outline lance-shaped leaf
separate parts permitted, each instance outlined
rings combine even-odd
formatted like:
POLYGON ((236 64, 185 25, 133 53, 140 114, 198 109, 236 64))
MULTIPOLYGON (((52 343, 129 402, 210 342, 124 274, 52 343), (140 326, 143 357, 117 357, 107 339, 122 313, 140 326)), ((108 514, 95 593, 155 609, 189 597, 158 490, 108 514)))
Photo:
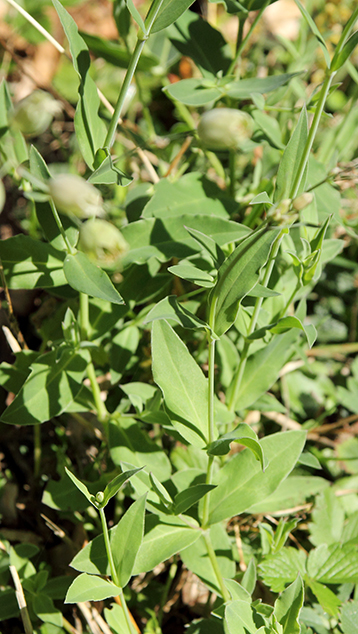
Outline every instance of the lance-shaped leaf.
POLYGON ((95 502, 95 496, 92 495, 84 483, 77 478, 66 466, 65 470, 67 474, 77 488, 95 508, 97 508, 95 502))
POLYGON ((175 515, 179 515, 184 513, 203 497, 207 493, 216 487, 216 485, 203 484, 200 484, 189 487, 188 489, 181 491, 175 496, 174 501, 174 511, 175 515))
POLYGON ((65 599, 65 603, 75 603, 89 601, 100 601, 118 595, 121 589, 112 583, 97 576, 90 575, 83 573, 76 578, 71 585, 68 591, 65 599))
POLYGON ((332 61, 332 70, 337 70, 342 67, 358 44, 358 31, 355 31, 346 42, 343 48, 336 58, 335 55, 332 61))
POLYGON ((254 331, 248 338, 254 340, 265 336, 265 335, 268 330, 274 334, 282 334, 289 331, 293 328, 297 328, 305 333, 309 347, 313 347, 312 346, 315 340, 315 336, 312 341, 312 334, 311 330, 307 329, 297 317, 293 316, 288 316, 280 319, 276 322, 263 327, 254 331))
POLYGON ((78 291, 88 295, 109 301, 116 304, 123 304, 124 300, 115 288, 107 274, 100 268, 87 258, 85 254, 81 252, 74 254, 67 254, 63 267, 67 281, 71 287, 78 291))
POLYGON ((58 0, 53 0, 54 6, 58 14, 70 46, 73 66, 80 79, 79 92, 79 98, 76 110, 75 119, 76 137, 79 143, 80 148, 87 165, 92 169, 97 150, 103 146, 106 132, 104 124, 98 115, 98 111, 100 103, 96 86, 89 73, 90 63, 90 55, 86 44, 82 37, 79 35, 77 26, 73 19, 58 0))
MULTIPOLYGON (((158 11, 151 29, 151 33, 154 33, 164 29, 172 24, 193 4, 194 0, 162 0, 158 11)), ((152 15, 158 6, 158 2, 153 2, 151 8, 148 13, 145 23, 146 25, 151 21, 152 15)))
POLYGON ((262 447, 265 453, 267 464, 264 474, 252 453, 246 449, 235 456, 224 465, 213 481, 219 485, 210 493, 210 511, 209 522, 213 524, 243 512, 254 504, 264 499, 274 491, 293 469, 302 451, 305 440, 305 433, 301 431, 292 431, 288 432, 273 434, 261 440, 262 447))
POLYGON ((294 191, 295 178, 304 152, 308 134, 308 125, 307 112, 305 106, 302 109, 299 120, 291 137, 284 151, 279 167, 277 176, 276 187, 274 195, 274 202, 282 201, 290 198, 295 197, 304 191, 307 177, 307 165, 298 191, 294 191))
POLYGON ((103 501, 100 506, 102 507, 106 506, 110 499, 116 495, 120 489, 125 483, 130 478, 143 468, 143 467, 128 470, 117 476, 113 480, 108 483, 103 492, 104 496, 103 501))
POLYGON ((217 242, 210 237, 206 235, 200 231, 189 227, 184 227, 188 232, 203 248, 212 258, 216 267, 219 268, 225 259, 225 255, 217 242))
POLYGON ((176 296, 170 295, 165 298, 156 304, 147 315, 144 321, 145 324, 159 319, 172 320, 185 328, 195 330, 199 328, 207 330, 209 326, 195 315, 185 308, 185 305, 178 302, 176 296))
POLYGON ((111 547, 115 566, 121 587, 125 587, 131 578, 137 554, 141 545, 143 538, 146 495, 143 495, 131 505, 119 521, 117 528, 111 539, 111 547))
POLYGON ((172 423, 187 441, 199 447, 204 447, 206 443, 208 402, 208 387, 206 378, 182 341, 165 320, 153 321, 152 336, 152 359, 154 380, 161 389, 172 423))
POLYGON ((301 578, 299 575, 296 580, 283 591, 276 601, 274 613, 278 621, 283 627, 283 634, 300 634, 301 628, 298 620, 301 609, 303 607, 304 595, 303 583, 301 578))
POLYGON ((262 448, 258 438, 256 434, 248 424, 241 423, 231 432, 226 433, 208 446, 207 451, 209 455, 224 455, 230 452, 230 443, 235 441, 250 449, 254 454, 257 460, 259 460, 263 471, 265 467, 264 462, 264 456, 262 448))
POLYGON ((241 600, 235 600, 228 604, 225 610, 225 621, 229 634, 257 634, 257 629, 253 619, 253 615, 251 606, 247 601, 241 600))
POLYGON ((214 284, 214 277, 207 272, 196 267, 192 265, 186 264, 177 264, 179 265, 174 265, 168 268, 171 273, 181 278, 191 282, 197 285, 202 287, 211 288, 214 284))
POLYGON ((221 266, 218 272, 217 282, 210 295, 210 314, 209 323, 214 332, 219 337, 229 329, 236 319, 240 303, 245 296, 252 290, 259 280, 258 272, 266 262, 273 242, 278 234, 279 230, 271 230, 266 227, 254 232, 248 237, 241 241, 239 245, 221 266))

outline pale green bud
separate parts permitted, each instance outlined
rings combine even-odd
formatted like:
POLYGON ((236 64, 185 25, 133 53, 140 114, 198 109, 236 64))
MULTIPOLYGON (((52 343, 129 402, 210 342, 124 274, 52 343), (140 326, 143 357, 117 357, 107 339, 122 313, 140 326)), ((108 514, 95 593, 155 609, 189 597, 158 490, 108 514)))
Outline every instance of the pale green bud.
POLYGON ((216 108, 206 112, 202 116, 197 129, 198 134, 202 144, 211 150, 230 150, 239 149, 245 141, 251 138, 253 131, 253 119, 246 113, 235 109, 227 108, 216 108))
POLYGON ((111 223, 101 219, 91 219, 81 225, 79 241, 78 245, 79 249, 86 253, 88 257, 103 267, 113 267, 117 265, 119 261, 125 254, 129 248, 120 231, 111 223))
POLYGON ((64 213, 77 216, 79 218, 88 218, 94 216, 100 216, 104 215, 102 198, 100 192, 90 183, 78 175, 68 174, 59 174, 48 181, 49 192, 57 209, 64 213))
POLYGON ((96 500, 99 504, 103 503, 104 499, 104 494, 101 490, 100 492, 97 492, 96 497, 95 495, 96 500))
POLYGON ((50 125, 54 116, 60 113, 62 107, 60 102, 54 99, 51 94, 41 90, 35 90, 29 95, 17 103, 14 108, 11 118, 11 122, 27 137, 33 137, 42 134, 50 125))
POLYGON ((306 207, 312 202, 313 198, 313 194, 309 192, 305 192, 293 200, 292 206, 296 211, 300 211, 306 207))

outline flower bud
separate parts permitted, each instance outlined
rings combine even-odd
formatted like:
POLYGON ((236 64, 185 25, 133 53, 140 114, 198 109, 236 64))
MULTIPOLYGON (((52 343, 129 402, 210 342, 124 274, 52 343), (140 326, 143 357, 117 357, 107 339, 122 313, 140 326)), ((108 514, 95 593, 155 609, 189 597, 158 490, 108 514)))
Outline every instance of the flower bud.
POLYGON ((100 504, 103 503, 104 499, 104 493, 102 491, 98 491, 95 497, 96 498, 96 502, 100 504))
POLYGON ((95 187, 80 176, 71 174, 59 174, 48 181, 49 192, 57 209, 63 213, 77 216, 79 218, 88 218, 92 216, 100 216, 104 215, 102 204, 103 203, 101 195, 95 187))
POLYGON ((235 109, 227 108, 216 108, 206 112, 202 116, 197 129, 199 137, 204 146, 211 150, 230 150, 239 149, 245 141, 251 138, 253 131, 253 120, 247 113, 235 109))
POLYGON ((306 207, 312 202, 314 197, 312 193, 308 192, 305 192, 293 200, 292 206, 296 211, 300 211, 306 207))
POLYGON ((115 267, 123 256, 127 252, 129 248, 120 231, 111 223, 101 219, 91 219, 81 225, 79 241, 78 245, 79 249, 86 253, 90 259, 94 260, 98 264, 103 267, 115 267))
POLYGON ((61 103, 53 98, 51 94, 41 90, 36 90, 20 101, 15 105, 13 113, 11 117, 11 122, 27 137, 32 137, 40 135, 48 128, 52 121, 53 117, 61 111, 61 103))

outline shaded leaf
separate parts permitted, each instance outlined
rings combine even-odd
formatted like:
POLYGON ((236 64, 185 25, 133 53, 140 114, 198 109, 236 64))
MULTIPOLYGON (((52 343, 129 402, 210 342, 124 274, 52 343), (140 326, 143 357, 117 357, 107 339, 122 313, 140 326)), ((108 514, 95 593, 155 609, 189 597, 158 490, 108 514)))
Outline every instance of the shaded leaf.
POLYGON ((115 288, 107 274, 92 262, 88 258, 82 251, 75 254, 68 254, 65 259, 63 268, 67 281, 71 287, 78 291, 94 297, 106 300, 116 304, 123 304, 124 300, 115 288))
POLYGON ((89 575, 84 573, 75 578, 66 595, 65 603, 75 603, 89 601, 99 601, 116 596, 119 594, 120 589, 112 583, 97 576, 89 575))

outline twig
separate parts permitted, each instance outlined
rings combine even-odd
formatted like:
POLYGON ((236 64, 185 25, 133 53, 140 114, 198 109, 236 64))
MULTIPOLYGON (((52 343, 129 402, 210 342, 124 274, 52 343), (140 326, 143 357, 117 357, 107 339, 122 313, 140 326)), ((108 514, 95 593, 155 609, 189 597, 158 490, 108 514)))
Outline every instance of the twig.
POLYGON ((185 140, 177 154, 174 158, 165 174, 165 177, 167 177, 175 170, 181 159, 184 154, 189 147, 193 139, 193 137, 192 136, 188 136, 185 140))
POLYGON ((77 603, 77 605, 84 617, 92 634, 103 634, 92 615, 91 609, 88 607, 89 603, 79 602, 81 603, 77 603))

